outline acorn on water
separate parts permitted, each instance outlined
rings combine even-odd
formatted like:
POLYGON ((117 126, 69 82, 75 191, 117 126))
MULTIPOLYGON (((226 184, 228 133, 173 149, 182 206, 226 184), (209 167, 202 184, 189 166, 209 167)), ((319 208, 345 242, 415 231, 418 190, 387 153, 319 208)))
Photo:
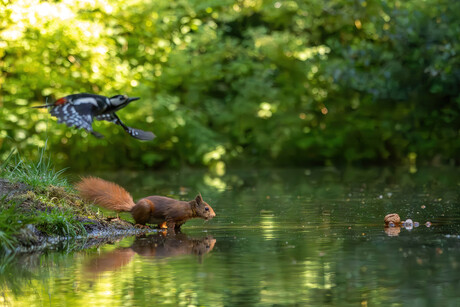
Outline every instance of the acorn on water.
POLYGON ((401 221, 400 216, 396 213, 390 213, 392 214, 387 214, 384 219, 385 224, 388 226, 391 224, 389 223, 394 224, 391 226, 399 225, 401 221))

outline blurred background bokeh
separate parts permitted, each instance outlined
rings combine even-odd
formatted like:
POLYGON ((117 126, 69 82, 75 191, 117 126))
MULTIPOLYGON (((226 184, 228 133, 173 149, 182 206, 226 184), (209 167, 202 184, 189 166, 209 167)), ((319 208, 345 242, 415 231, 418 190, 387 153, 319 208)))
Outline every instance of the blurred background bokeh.
POLYGON ((84 0, 76 1, 0 0, 0 156, 4 158, 14 149, 24 156, 35 157, 46 143, 56 165, 76 170, 129 168, 133 169, 205 166, 221 171, 227 166, 274 166, 399 164, 410 163, 433 164, 458 164, 460 160, 460 43, 460 1, 419 0, 389 1, 378 0, 280 1, 242 0, 238 1, 168 0, 84 0), (94 129, 107 137, 102 140, 57 122, 47 111, 29 108, 80 91, 110 96, 122 93, 142 98, 117 113, 127 125, 156 133, 157 137, 153 142, 141 142, 129 137, 121 127, 104 122, 95 122, 94 129))

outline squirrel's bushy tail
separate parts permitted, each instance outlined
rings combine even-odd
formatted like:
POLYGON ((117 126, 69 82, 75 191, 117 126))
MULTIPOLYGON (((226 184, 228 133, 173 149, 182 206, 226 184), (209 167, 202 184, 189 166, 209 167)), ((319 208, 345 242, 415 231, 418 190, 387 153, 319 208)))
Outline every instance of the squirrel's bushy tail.
POLYGON ((130 211, 135 205, 131 195, 123 188, 115 183, 109 182, 97 177, 86 177, 76 184, 76 188, 79 192, 83 199, 87 200, 107 209, 120 212, 123 211, 130 211))

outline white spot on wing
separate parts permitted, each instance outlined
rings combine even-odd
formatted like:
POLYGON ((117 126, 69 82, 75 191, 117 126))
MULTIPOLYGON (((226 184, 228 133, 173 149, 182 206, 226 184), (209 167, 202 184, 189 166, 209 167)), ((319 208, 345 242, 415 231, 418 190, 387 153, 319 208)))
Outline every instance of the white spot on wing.
POLYGON ((94 105, 94 106, 98 107, 98 105, 96 99, 91 97, 86 97, 88 98, 82 98, 75 100, 74 100, 70 103, 73 105, 90 104, 94 105))

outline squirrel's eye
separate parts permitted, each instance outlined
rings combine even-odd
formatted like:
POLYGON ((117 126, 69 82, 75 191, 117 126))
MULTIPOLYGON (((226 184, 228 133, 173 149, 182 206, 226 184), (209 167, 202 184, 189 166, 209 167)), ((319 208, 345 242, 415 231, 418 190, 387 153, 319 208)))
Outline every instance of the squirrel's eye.
POLYGON ((203 208, 206 210, 204 211, 209 211, 209 208, 207 207, 203 208))

